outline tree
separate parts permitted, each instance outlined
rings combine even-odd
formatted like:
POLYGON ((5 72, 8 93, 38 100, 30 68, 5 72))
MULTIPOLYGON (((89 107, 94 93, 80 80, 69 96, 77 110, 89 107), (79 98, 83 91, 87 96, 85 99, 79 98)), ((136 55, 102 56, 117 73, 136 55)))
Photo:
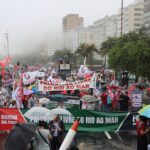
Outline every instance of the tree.
POLYGON ((59 60, 60 59, 65 60, 71 62, 72 60, 70 59, 73 59, 73 54, 70 50, 66 49, 62 50, 59 50, 55 51, 54 55, 52 57, 51 55, 51 60, 54 61, 54 62, 59 60))
POLYGON ((92 58, 94 54, 95 53, 99 53, 99 52, 95 45, 93 44, 82 43, 82 45, 81 43, 75 53, 80 55, 84 58, 87 57, 88 59, 88 56, 90 60, 90 64, 92 68, 92 58))
POLYGON ((117 38, 113 37, 108 37, 108 39, 102 43, 100 50, 100 54, 103 56, 107 55, 109 51, 116 43, 117 42, 117 38))
POLYGON ((150 61, 150 37, 143 32, 140 31, 139 33, 131 32, 127 34, 123 35, 123 37, 117 38, 115 44, 108 50, 109 62, 110 67, 115 69, 117 71, 122 70, 126 70, 133 74, 137 75, 138 76, 143 76, 149 78, 150 78, 150 71, 149 67, 150 61))

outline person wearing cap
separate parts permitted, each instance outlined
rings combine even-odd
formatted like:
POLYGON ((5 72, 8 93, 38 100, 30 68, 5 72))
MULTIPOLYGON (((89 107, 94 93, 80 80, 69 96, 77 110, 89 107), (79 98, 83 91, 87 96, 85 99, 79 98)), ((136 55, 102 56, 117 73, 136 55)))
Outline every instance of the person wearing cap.
POLYGON ((58 114, 57 113, 54 117, 54 118, 50 123, 50 131, 52 135, 52 139, 51 143, 52 147, 53 150, 59 150, 60 147, 63 141, 63 134, 65 130, 65 127, 63 121, 61 121, 58 114))

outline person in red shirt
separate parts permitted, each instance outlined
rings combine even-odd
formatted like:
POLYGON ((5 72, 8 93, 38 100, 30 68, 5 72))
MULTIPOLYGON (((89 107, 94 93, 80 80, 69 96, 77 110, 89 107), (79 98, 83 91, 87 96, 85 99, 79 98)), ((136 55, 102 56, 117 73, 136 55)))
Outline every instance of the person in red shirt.
POLYGON ((150 129, 148 126, 147 128, 147 119, 145 117, 141 116, 139 116, 139 118, 136 123, 137 133, 137 150, 147 150, 148 143, 147 134, 149 133, 150 129))
POLYGON ((108 111, 107 106, 107 91, 104 91, 101 96, 102 108, 103 111, 108 111))

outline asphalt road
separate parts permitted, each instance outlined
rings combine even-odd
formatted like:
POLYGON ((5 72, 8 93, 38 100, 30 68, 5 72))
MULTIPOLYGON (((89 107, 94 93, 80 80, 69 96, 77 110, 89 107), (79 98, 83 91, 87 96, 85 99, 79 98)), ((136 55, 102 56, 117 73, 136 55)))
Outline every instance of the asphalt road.
MULTIPOLYGON (((83 133, 78 133, 75 139, 76 139, 74 143, 75 144, 79 147, 83 148, 80 150, 136 150, 136 135, 135 133, 127 132, 122 132, 118 135, 114 133, 110 133, 111 138, 112 138, 111 140, 107 139, 106 135, 103 132, 99 133, 89 133, 81 132, 83 133)), ((4 147, 7 135, 1 133, 0 136, 0 150, 5 150, 4 147)))

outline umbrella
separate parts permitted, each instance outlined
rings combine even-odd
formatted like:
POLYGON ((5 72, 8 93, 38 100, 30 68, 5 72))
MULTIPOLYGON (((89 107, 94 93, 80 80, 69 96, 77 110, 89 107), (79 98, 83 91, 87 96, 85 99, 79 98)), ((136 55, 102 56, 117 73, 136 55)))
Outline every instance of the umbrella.
POLYGON ((32 128, 30 125, 26 124, 22 125, 23 124, 18 124, 14 125, 14 128, 10 131, 8 136, 7 139, 5 147, 6 147, 6 150, 22 150, 26 149, 27 145, 35 135, 36 126, 32 125, 32 128))
POLYGON ((40 98, 39 101, 41 104, 48 104, 46 103, 50 102, 50 100, 46 98, 40 98))
POLYGON ((94 102, 99 100, 94 97, 95 96, 88 95, 83 96, 80 100, 83 102, 94 102))
POLYGON ((149 118, 150 118, 150 105, 148 105, 144 107, 137 112, 142 116, 149 118))
POLYGON ((50 109, 50 113, 54 115, 56 114, 63 115, 72 115, 68 110, 61 108, 56 108, 51 110, 50 109))
POLYGON ((33 122, 38 122, 39 120, 50 121, 51 119, 52 116, 53 118, 53 114, 51 114, 50 110, 46 108, 42 107, 33 107, 30 109, 24 114, 26 118, 27 117, 29 119, 35 121, 33 122))
POLYGON ((60 102, 64 102, 68 101, 68 97, 64 95, 60 94, 54 94, 56 95, 52 95, 50 99, 51 101, 60 102))

